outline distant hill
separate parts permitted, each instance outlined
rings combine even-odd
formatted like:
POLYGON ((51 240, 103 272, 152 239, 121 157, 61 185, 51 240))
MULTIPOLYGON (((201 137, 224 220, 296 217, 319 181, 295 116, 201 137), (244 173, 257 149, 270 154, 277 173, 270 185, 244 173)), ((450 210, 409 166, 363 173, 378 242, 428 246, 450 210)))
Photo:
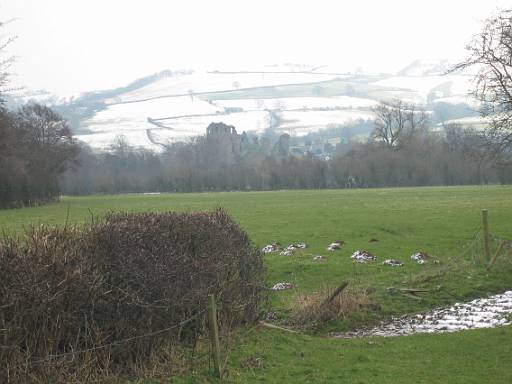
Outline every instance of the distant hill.
POLYGON ((396 74, 399 76, 437 76, 445 74, 449 70, 451 66, 449 62, 445 60, 416 60, 401 70, 396 74))
MULTIPOLYGON (((467 95, 471 85, 472 76, 464 73, 445 74, 450 65, 446 61, 417 60, 395 74, 370 75, 359 73, 355 74, 333 71, 332 67, 312 67, 296 65, 271 66, 243 71, 212 71, 168 70, 136 80, 126 86, 114 89, 90 92, 64 102, 48 99, 58 111, 70 120, 77 137, 97 149, 108 149, 118 135, 122 135, 129 145, 159 150, 168 143, 184 140, 203 133, 210 122, 223 122, 236 127, 238 132, 248 131, 261 135, 270 130, 277 134, 282 133, 299 136, 361 120, 373 120, 372 107, 382 100, 399 98, 422 105, 430 111, 434 123, 475 117, 474 103, 467 95)), ((38 95, 37 101, 45 101, 44 95, 38 95)), ((23 102, 31 99, 25 96, 23 102)))

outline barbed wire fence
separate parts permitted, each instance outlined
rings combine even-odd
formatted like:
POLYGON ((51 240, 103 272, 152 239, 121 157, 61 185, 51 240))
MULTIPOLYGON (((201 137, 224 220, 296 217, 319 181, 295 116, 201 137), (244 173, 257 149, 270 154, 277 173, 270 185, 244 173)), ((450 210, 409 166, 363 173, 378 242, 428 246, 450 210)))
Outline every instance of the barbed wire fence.
MULTIPOLYGON (((33 366, 44 363, 48 364, 52 360, 58 359, 63 357, 74 356, 91 352, 135 341, 140 339, 152 337, 175 329, 197 319, 202 315, 208 311, 203 310, 191 317, 178 323, 166 328, 140 335, 115 341, 101 345, 81 350, 55 354, 37 358, 31 361, 26 361, 25 363, 18 366, 19 367, 33 366)), ((14 347, 6 347, 10 349, 14 347)))
POLYGON ((484 268, 489 272, 494 263, 499 259, 506 263, 512 263, 512 257, 502 257, 512 253, 512 244, 511 240, 495 235, 492 230, 492 221, 484 222, 489 219, 483 217, 488 214, 482 214, 482 220, 473 227, 472 234, 462 246, 459 252, 446 259, 439 267, 437 274, 456 274, 465 273, 476 267, 479 269, 484 268))

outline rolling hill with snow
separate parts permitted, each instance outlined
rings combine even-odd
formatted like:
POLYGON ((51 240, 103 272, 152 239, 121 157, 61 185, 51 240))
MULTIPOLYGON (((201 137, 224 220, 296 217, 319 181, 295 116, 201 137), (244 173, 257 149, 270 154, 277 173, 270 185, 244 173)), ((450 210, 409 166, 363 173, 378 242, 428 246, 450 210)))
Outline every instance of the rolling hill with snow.
POLYGON ((173 142, 187 140, 191 137, 204 134, 206 126, 212 122, 222 122, 235 126, 238 132, 252 132, 260 135, 270 128, 274 132, 299 136, 356 121, 373 119, 372 108, 381 100, 401 99, 424 106, 431 114, 434 123, 438 124, 447 121, 475 121, 475 103, 467 94, 471 88, 472 74, 460 73, 445 74, 449 64, 443 61, 422 61, 418 60, 395 74, 352 74, 337 70, 333 67, 274 67, 244 71, 166 71, 137 81, 125 87, 107 91, 92 92, 56 106, 59 111, 71 119, 77 137, 95 149, 107 150, 120 134, 131 146, 158 150, 173 142))

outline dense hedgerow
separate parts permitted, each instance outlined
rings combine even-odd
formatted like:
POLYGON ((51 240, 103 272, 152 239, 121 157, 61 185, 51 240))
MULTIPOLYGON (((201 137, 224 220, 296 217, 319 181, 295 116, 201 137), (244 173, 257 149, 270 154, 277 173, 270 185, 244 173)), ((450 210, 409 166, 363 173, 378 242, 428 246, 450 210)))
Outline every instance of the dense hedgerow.
POLYGON ((259 251, 252 246, 246 233, 222 209, 209 213, 112 213, 84 229, 42 227, 30 230, 23 239, 4 238, 0 243, 0 292, 1 350, 0 382, 68 382, 119 375, 141 374, 147 366, 153 375, 157 366, 162 366, 172 372, 172 358, 177 346, 193 344, 206 330, 206 310, 208 294, 215 293, 219 302, 219 321, 224 331, 241 324, 250 324, 257 321, 265 295, 263 262, 259 251))

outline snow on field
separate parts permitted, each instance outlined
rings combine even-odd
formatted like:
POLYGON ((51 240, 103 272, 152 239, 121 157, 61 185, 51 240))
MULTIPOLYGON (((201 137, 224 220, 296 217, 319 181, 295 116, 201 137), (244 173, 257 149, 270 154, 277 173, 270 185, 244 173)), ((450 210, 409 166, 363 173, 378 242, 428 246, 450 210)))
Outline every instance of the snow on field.
POLYGON ((333 125, 339 124, 343 124, 361 119, 366 120, 374 120, 374 115, 371 111, 349 110, 337 110, 333 111, 296 111, 290 112, 286 111, 281 114, 284 121, 279 127, 279 129, 285 132, 296 135, 301 136, 311 132, 315 132, 333 125))
POLYGON ((484 118, 480 116, 472 116, 470 117, 465 117, 457 119, 448 120, 443 123, 446 124, 459 124, 468 127, 468 126, 477 129, 483 129, 488 123, 485 118, 484 118))
POLYGON ((395 76, 391 77, 371 83, 371 84, 384 87, 399 88, 406 90, 410 90, 417 93, 425 102, 430 94, 437 98, 446 97, 454 95, 466 95, 471 88, 472 77, 463 75, 439 75, 437 76, 420 76, 416 77, 412 76, 395 76))
POLYGON ((413 62, 406 67, 397 73, 402 76, 422 76, 443 75, 452 65, 448 61, 440 59, 418 59, 413 62))
POLYGON ((375 98, 381 100, 385 100, 389 101, 393 99, 399 99, 403 101, 408 103, 421 104, 425 103, 425 99, 420 95, 411 90, 384 90, 375 94, 375 98))
POLYGON ((328 65, 323 65, 319 66, 314 69, 314 72, 321 73, 326 73, 347 74, 352 74, 355 72, 361 72, 352 66, 344 64, 330 64, 328 65))
POLYGON ((151 100, 135 103, 110 105, 104 110, 99 111, 91 118, 83 122, 82 126, 86 128, 91 132, 102 132, 107 126, 109 130, 117 126, 125 130, 133 129, 150 128, 155 127, 147 121, 150 118, 155 119, 173 116, 179 116, 203 114, 214 114, 222 112, 223 109, 196 98, 192 99, 186 96, 184 97, 177 97, 151 100))
MULTIPOLYGON (((205 134, 206 127, 213 122, 221 122, 235 126, 239 133, 246 132, 260 133, 268 128, 270 119, 269 112, 262 110, 257 110, 226 114, 221 114, 222 108, 197 99, 191 102, 189 97, 159 99, 137 103, 111 105, 105 110, 99 112, 92 118, 84 122, 83 128, 87 130, 88 134, 77 135, 77 138, 98 149, 109 149, 119 135, 123 136, 127 143, 132 146, 153 149, 160 149, 154 142, 165 144, 174 141, 185 140, 191 137, 205 134), (148 118, 157 119, 156 124, 149 122, 148 118), (196 116, 182 116, 187 114, 196 116)), ((346 109, 347 110, 305 111, 285 111, 280 114, 284 122, 275 129, 280 132, 296 135, 303 135, 323 129, 335 124, 341 124, 360 119, 373 119, 373 114, 368 110, 346 109)), ((346 105, 370 105, 372 101, 347 97, 336 100, 332 105, 342 102, 346 105)), ((314 105, 314 98, 309 98, 309 105, 314 105)), ((319 105, 326 104, 319 101, 319 105)))
MULTIPOLYGON (((141 147, 151 149, 159 149, 152 141, 165 144, 176 141, 185 141, 192 137, 205 134, 207 126, 213 122, 223 122, 230 125, 234 125, 239 133, 245 131, 262 132, 268 125, 268 113, 263 111, 246 112, 226 115, 207 115, 191 117, 183 117, 159 120, 160 127, 149 122, 144 114, 128 117, 119 117, 119 111, 111 110, 101 111, 97 116, 90 120, 87 126, 89 133, 75 136, 80 140, 85 142, 95 148, 103 150, 109 149, 119 135, 122 135, 128 144, 135 147, 141 147), (112 118, 106 117, 112 114, 112 118)), ((125 108, 129 105, 121 105, 125 108)), ((117 105, 108 108, 121 106, 117 105)))
POLYGON ((173 116, 180 116, 200 114, 213 114, 222 112, 223 109, 197 98, 192 99, 187 96, 161 99, 157 99, 134 103, 109 105, 106 109, 99 112, 92 118, 84 121, 83 126, 94 132, 98 130, 103 130, 104 125, 112 125, 117 124, 122 125, 125 129, 129 129, 130 125, 134 129, 152 127, 147 121, 148 117, 155 119, 173 116))
MULTIPOLYGON (((373 119, 374 115, 370 111, 350 110, 330 110, 328 111, 285 111, 280 114, 284 122, 276 128, 276 131, 300 136, 323 129, 335 124, 341 124, 360 119, 373 119)), ((205 128, 210 122, 223 122, 227 124, 235 126, 239 133, 245 131, 249 132, 260 133, 267 129, 269 124, 269 114, 264 111, 253 111, 247 112, 233 113, 216 117, 217 116, 203 116, 164 120, 160 121, 167 127, 172 127, 178 134, 204 134, 205 128)))
MULTIPOLYGON (((148 122, 148 118, 156 119, 174 116, 201 114, 214 114, 222 112, 223 108, 217 107, 197 98, 192 99, 187 96, 161 99, 157 99, 134 103, 111 105, 97 113, 91 118, 82 122, 82 128, 91 134, 76 136, 81 140, 96 148, 104 149, 109 147, 117 135, 123 135, 129 145, 154 148, 147 136, 146 130, 157 128, 154 124, 148 122)), ((189 135, 189 132, 175 133, 175 137, 183 137, 189 135)), ((197 130, 190 133, 199 134, 197 130)), ((204 133, 204 128, 200 133, 204 133)))
POLYGON ((209 68, 211 72, 219 72, 223 73, 230 72, 315 72, 314 69, 317 68, 317 65, 308 64, 286 63, 263 64, 257 63, 237 63, 239 62, 233 64, 225 63, 221 67, 217 68, 209 68))
POLYGON ((377 101, 369 99, 346 96, 337 96, 335 97, 294 97, 270 99, 245 99, 223 100, 216 100, 215 103, 221 107, 241 108, 246 111, 250 110, 281 109, 289 110, 308 109, 320 109, 324 108, 328 109, 341 108, 370 108, 376 105, 377 101))
POLYGON ((470 108, 477 110, 479 106, 479 102, 473 97, 469 95, 457 95, 453 96, 437 98, 433 101, 436 103, 440 103, 455 104, 453 105, 460 104, 465 104, 470 108))
MULTIPOLYGON (((453 104, 465 103, 471 105, 465 95, 471 84, 471 76, 458 74, 444 76, 433 73, 427 76, 391 76, 383 79, 384 74, 374 77, 364 76, 354 80, 353 76, 302 72, 280 72, 277 66, 273 74, 271 67, 265 72, 197 72, 190 74, 165 77, 130 92, 123 93, 107 101, 107 108, 96 112, 94 116, 81 123, 82 134, 78 138, 99 149, 108 149, 118 135, 123 135, 129 145, 154 149, 162 148, 156 144, 188 139, 192 136, 203 135, 207 126, 212 122, 222 122, 235 126, 239 133, 246 131, 260 133, 267 129, 271 120, 267 110, 280 110, 281 124, 275 129, 279 132, 300 135, 361 119, 373 120, 371 109, 381 99, 401 98, 409 102, 422 103, 428 100, 453 104), (344 95, 328 97, 288 97, 265 99, 238 99, 207 101, 199 93, 278 85, 313 83, 330 80, 340 77, 367 84, 356 97, 344 95)), ((452 121, 467 124, 483 124, 477 119, 472 118, 452 121)), ((418 74, 428 70, 429 65, 422 65, 418 74)))
POLYGON ((313 73, 233 73, 211 72, 198 72, 192 74, 169 77, 161 79, 131 92, 126 93, 108 101, 112 103, 142 100, 149 98, 159 97, 173 95, 187 95, 191 90, 195 93, 199 93, 232 90, 255 87, 289 84, 311 83, 333 79, 332 75, 319 74, 313 73))
POLYGON ((233 113, 227 115, 211 116, 206 116, 188 117, 173 119, 162 120, 161 123, 168 127, 172 128, 176 133, 176 138, 194 135, 200 135, 205 134, 206 128, 211 122, 222 122, 226 124, 235 126, 239 134, 245 131, 260 132, 266 129, 268 125, 269 117, 268 112, 262 111, 254 111, 250 112, 233 113))
POLYGON ((118 137, 122 136, 126 143, 133 147, 150 149, 158 151, 159 147, 152 144, 148 137, 145 129, 132 129, 128 130, 118 129, 113 129, 91 134, 76 135, 75 138, 84 142, 96 150, 109 150, 118 137))
POLYGON ((432 311, 415 315, 407 315, 394 319, 390 322, 385 322, 374 328, 352 332, 338 333, 334 333, 333 336, 343 338, 375 336, 403 336, 418 333, 429 333, 452 332, 474 329, 499 327, 511 324, 510 314, 512 314, 512 291, 507 291, 502 294, 494 295, 487 298, 478 299, 465 303, 457 303, 450 307, 434 309, 432 311))

